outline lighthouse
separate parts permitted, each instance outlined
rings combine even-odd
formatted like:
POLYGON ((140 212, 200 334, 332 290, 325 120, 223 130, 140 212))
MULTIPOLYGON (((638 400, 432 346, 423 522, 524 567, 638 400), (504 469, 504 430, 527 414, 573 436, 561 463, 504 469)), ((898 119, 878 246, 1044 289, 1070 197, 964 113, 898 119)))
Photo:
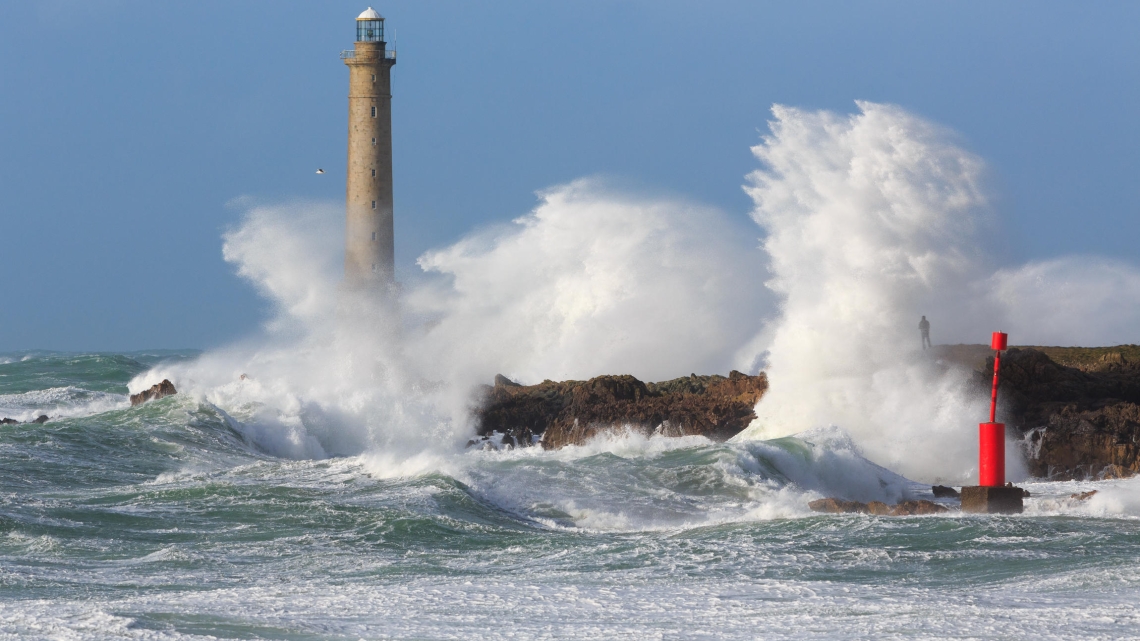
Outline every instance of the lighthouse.
POLYGON ((340 56, 349 69, 348 126, 346 191, 345 285, 351 289, 388 293, 394 287, 394 259, 393 192, 390 73, 396 61, 396 51, 386 49, 384 17, 370 7, 357 17, 355 49, 343 51, 340 56))

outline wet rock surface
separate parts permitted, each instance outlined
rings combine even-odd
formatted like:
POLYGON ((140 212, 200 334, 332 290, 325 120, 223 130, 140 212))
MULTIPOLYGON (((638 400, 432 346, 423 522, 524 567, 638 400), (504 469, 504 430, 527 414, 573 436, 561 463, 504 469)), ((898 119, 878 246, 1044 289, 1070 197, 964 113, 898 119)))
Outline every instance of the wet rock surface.
POLYGON ((538 436, 544 449, 556 449, 569 445, 580 445, 599 435, 628 430, 648 436, 656 434, 666 436, 701 435, 716 441, 724 441, 740 432, 755 418, 754 407, 768 386, 765 375, 750 376, 734 371, 727 376, 690 376, 657 383, 645 383, 630 375, 599 376, 586 381, 545 382, 524 387, 500 375, 496 377, 495 385, 484 389, 479 407, 475 411, 481 437, 500 432, 518 444, 529 444, 538 436))
POLYGON ((130 401, 132 406, 136 406, 151 400, 155 400, 177 394, 177 391, 172 383, 168 379, 164 379, 161 383, 155 385, 150 388, 139 393, 130 396, 130 401))
MULTIPOLYGON (((852 501, 835 498, 824 498, 809 502, 808 506, 812 511, 826 513, 869 513, 869 509, 868 504, 856 501, 852 501)), ((877 502, 880 505, 886 505, 881 503, 877 502)))
MULTIPOLYGON (((1140 363, 1131 360, 1135 345, 1116 348, 1047 348, 1057 357, 1080 366, 1072 367, 1057 363, 1044 351, 1036 349, 1011 349, 1002 357, 999 419, 1024 440, 1026 458, 1033 476, 1055 480, 1078 480, 1128 477, 1140 472, 1140 363)), ((991 355, 978 375, 978 385, 987 389, 992 376, 993 360, 991 355)))
POLYGON ((950 511, 947 507, 928 500, 904 500, 893 506, 889 506, 882 502, 876 501, 865 503, 831 497, 812 501, 808 505, 809 509, 816 512, 837 514, 842 513, 856 513, 889 516, 901 516, 924 515, 942 513, 950 511))
MULTIPOLYGON (((46 415, 41 415, 31 421, 27 421, 27 424, 41 424, 46 423, 50 418, 46 415)), ((9 425, 22 424, 18 420, 5 417, 5 418, 0 419, 0 425, 9 425)))
POLYGON ((951 487, 936 485, 932 487, 932 494, 937 498, 959 498, 960 496, 958 491, 951 487))

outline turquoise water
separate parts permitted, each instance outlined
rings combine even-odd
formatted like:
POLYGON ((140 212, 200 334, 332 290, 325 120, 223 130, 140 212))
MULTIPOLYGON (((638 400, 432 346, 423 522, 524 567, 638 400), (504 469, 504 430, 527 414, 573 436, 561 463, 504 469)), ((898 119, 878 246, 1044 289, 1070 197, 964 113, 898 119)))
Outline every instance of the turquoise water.
POLYGON ((809 499, 853 487, 890 497, 929 497, 928 490, 861 459, 841 435, 823 433, 771 442, 715 444, 697 439, 621 439, 560 451, 445 451, 410 476, 386 473, 373 452, 319 459, 281 458, 260 447, 247 415, 191 392, 130 408, 126 383, 157 364, 197 358, 193 351, 116 354, 0 354, 0 414, 25 421, 47 413, 48 423, 0 426, 0 638, 471 639, 709 639, 962 638, 1019 639, 1140 637, 1140 486, 1134 482, 1034 483, 1026 515, 1005 517, 949 516, 895 518, 813 515, 803 507, 809 499), (1092 501, 1068 500, 1071 492, 1098 488, 1092 501))

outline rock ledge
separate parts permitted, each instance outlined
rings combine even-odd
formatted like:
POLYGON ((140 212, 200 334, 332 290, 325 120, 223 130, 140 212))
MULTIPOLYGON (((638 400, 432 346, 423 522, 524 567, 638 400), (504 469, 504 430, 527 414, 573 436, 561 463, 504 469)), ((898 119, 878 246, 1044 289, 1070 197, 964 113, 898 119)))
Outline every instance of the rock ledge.
POLYGON ((764 373, 753 377, 733 370, 728 376, 690 376, 657 383, 645 383, 630 375, 599 376, 586 381, 545 382, 525 387, 498 375, 495 386, 484 388, 479 406, 474 412, 479 424, 478 434, 483 437, 498 432, 520 445, 530 444, 538 436, 544 449, 556 449, 569 445, 580 445, 599 435, 627 430, 645 435, 681 436, 700 435, 715 441, 724 441, 742 431, 755 417, 753 408, 768 387, 764 373))

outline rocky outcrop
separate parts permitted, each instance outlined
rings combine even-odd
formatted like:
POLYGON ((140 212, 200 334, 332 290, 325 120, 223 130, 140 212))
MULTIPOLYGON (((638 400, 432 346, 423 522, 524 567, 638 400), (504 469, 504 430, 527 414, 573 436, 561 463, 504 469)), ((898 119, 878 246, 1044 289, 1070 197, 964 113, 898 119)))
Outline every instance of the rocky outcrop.
POLYGON ((1046 425, 1030 429, 1025 439, 1027 458, 1031 473, 1039 477, 1059 480, 1121 478, 1140 473, 1140 405, 1130 402, 1110 402, 1101 408, 1081 410, 1079 404, 1066 405, 1047 417, 1046 425))
POLYGON ((932 486, 932 494, 937 498, 960 498, 960 494, 958 491, 951 487, 939 485, 932 486))
POLYGON ((866 503, 851 501, 830 497, 809 502, 808 506, 812 511, 824 513, 855 513, 890 516, 905 516, 935 514, 949 511, 947 507, 928 500, 904 500, 893 506, 888 506, 884 503, 877 501, 866 503))
MULTIPOLYGON (((1081 367, 1072 367, 1056 363, 1043 349, 1011 349, 1002 357, 999 420, 1024 437, 1026 458, 1032 475, 1055 480, 1110 478, 1129 476, 1140 472, 1140 367, 1125 355, 1131 356, 1133 345, 1116 348, 1047 348, 1081 367)), ((978 387, 987 389, 992 376, 993 360, 991 356, 978 374, 978 387)))
POLYGON ((585 381, 544 382, 534 386, 522 386, 498 375, 494 387, 486 388, 476 413, 480 437, 500 432, 519 445, 526 445, 539 438, 544 449, 555 449, 574 444, 582 444, 603 433, 628 430, 647 435, 679 436, 700 435, 718 441, 727 440, 744 429, 755 417, 753 407, 767 388, 765 375, 750 376, 734 371, 728 376, 691 376, 658 383, 645 383, 630 375, 601 376, 585 381))
POLYGON ((868 513, 869 509, 866 503, 855 501, 851 501, 830 497, 828 498, 820 499, 809 502, 808 506, 812 511, 826 513, 868 513))
MULTIPOLYGON (((26 423, 30 424, 41 424, 46 423, 50 418, 46 415, 41 415, 36 418, 26 423)), ((20 424, 20 421, 14 419, 8 418, 0 419, 0 425, 20 424)))
POLYGON ((130 396, 130 401, 132 406, 136 406, 151 400, 156 400, 168 396, 177 394, 177 391, 172 383, 168 379, 164 379, 161 383, 155 385, 150 388, 139 393, 130 396))

